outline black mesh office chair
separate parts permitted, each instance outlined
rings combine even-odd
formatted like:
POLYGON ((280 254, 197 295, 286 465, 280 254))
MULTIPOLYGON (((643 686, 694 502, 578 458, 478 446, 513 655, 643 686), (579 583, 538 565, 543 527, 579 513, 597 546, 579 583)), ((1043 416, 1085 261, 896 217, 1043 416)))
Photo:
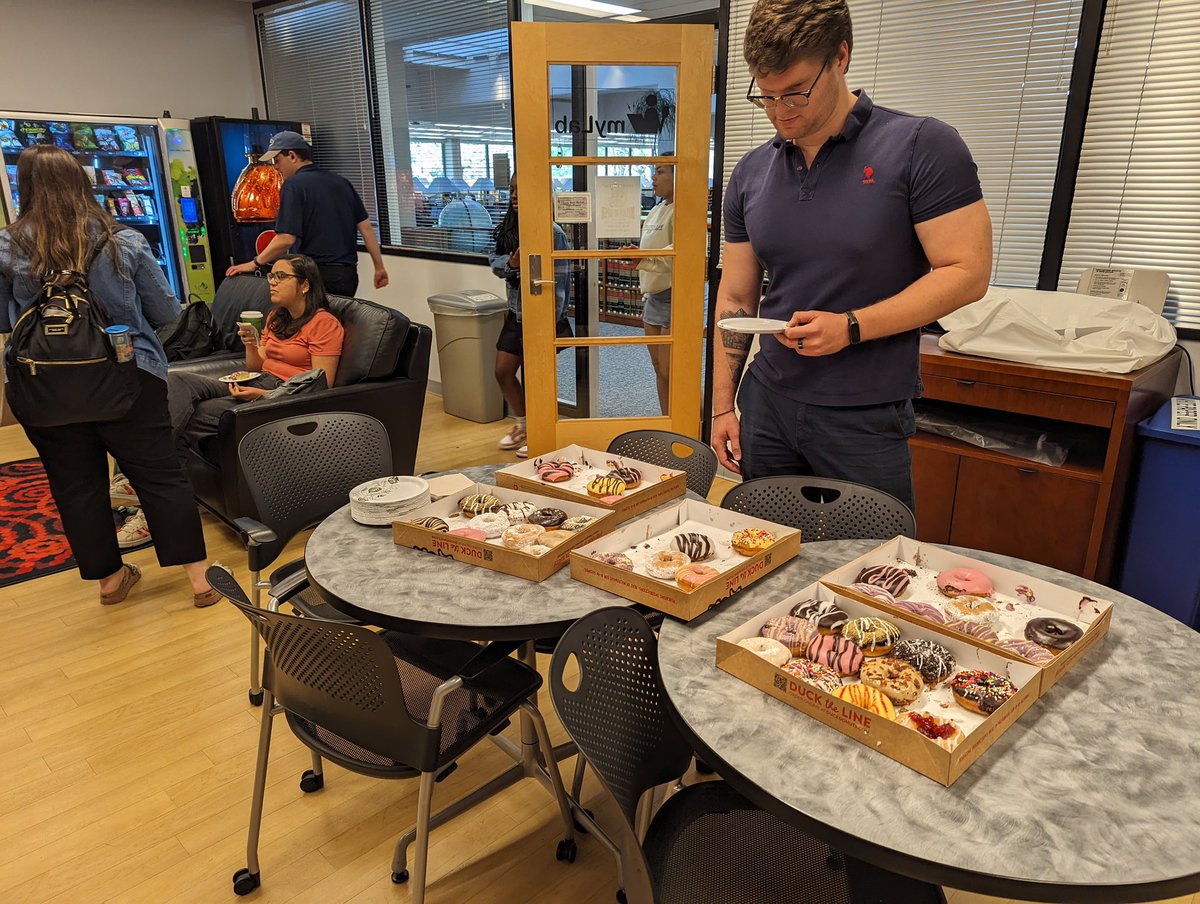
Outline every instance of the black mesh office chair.
POLYGON ((552 658, 549 674, 551 696, 560 720, 617 804, 623 819, 620 901, 692 904, 788 904, 801 899, 807 904, 849 904, 868 901, 911 904, 945 904, 940 889, 845 858, 830 847, 756 806, 723 781, 697 782, 670 796, 652 819, 640 846, 636 841, 635 814, 645 791, 681 776, 693 753, 679 731, 657 668, 657 637, 640 615, 625 607, 610 607, 583 616, 565 632, 552 658), (578 682, 569 690, 564 675, 572 658, 578 663, 578 682), (650 890, 635 882, 638 874, 649 876, 650 890))
POLYGON ((777 476, 748 480, 730 490, 720 505, 727 509, 800 529, 804 542, 846 539, 886 539, 899 535, 915 537, 915 519, 911 510, 901 501, 888 493, 852 482, 803 476, 777 476))
MULTIPOLYGON (((391 447, 384 425, 372 416, 346 412, 327 412, 275 421, 249 431, 238 446, 238 459, 255 508, 255 517, 238 518, 233 522, 247 546, 253 605, 260 606, 262 589, 269 590, 269 608, 276 611, 285 601, 302 614, 330 620, 353 621, 328 605, 309 587, 303 558, 291 561, 274 570, 265 582, 260 574, 274 562, 294 536, 314 526, 347 503, 349 490, 363 482, 391 475, 391 447)), ((250 700, 257 706, 263 695, 259 677, 259 645, 257 632, 251 631, 250 700)))
POLYGON ((662 467, 686 471, 688 489, 704 498, 709 494, 717 469, 717 458, 711 447, 695 439, 668 431, 654 430, 636 430, 619 435, 610 443, 607 451, 616 455, 629 457, 662 467), (677 455, 672 446, 677 444, 687 447, 691 452, 684 456, 677 455))
MULTIPOLYGON (((483 739, 503 729, 518 709, 532 718, 542 750, 552 750, 543 717, 529 701, 543 682, 537 671, 510 657, 512 643, 482 647, 466 641, 441 641, 389 632, 378 634, 362 626, 287 615, 255 607, 229 573, 217 565, 205 572, 210 584, 242 612, 265 643, 263 685, 265 693, 247 843, 247 866, 233 874, 234 892, 248 895, 261 884, 258 846, 273 718, 282 711, 296 737, 314 752, 354 772, 385 779, 420 777, 416 827, 397 842, 392 864, 392 882, 408 882, 407 847, 415 839, 412 902, 422 904, 424 897, 430 828, 489 798, 496 791, 485 785, 431 818, 432 786, 455 768, 457 758, 483 739)), ((569 806, 558 772, 552 763, 549 771, 566 833, 557 851, 559 860, 574 860, 574 838, 569 806)))

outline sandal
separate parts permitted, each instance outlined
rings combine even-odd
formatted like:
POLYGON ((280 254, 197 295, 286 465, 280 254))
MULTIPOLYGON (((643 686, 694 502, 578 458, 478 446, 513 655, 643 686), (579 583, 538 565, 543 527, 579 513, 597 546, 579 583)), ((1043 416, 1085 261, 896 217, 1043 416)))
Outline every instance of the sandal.
POLYGON ((127 519, 121 528, 117 529, 117 540, 120 548, 125 549, 140 546, 150 541, 151 536, 144 512, 140 510, 127 519))
POLYGON ((100 595, 100 605, 114 605, 124 601, 133 587, 141 579, 141 571, 136 565, 125 563, 122 567, 122 575, 120 583, 116 589, 107 593, 102 591, 100 595))

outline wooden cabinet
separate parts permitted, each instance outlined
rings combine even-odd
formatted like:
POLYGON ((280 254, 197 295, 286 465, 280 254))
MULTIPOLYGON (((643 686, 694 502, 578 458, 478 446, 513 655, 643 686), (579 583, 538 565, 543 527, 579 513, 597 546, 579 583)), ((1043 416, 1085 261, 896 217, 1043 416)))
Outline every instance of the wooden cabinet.
POLYGON ((941 351, 934 336, 922 336, 921 367, 925 394, 918 407, 932 402, 946 413, 981 413, 1011 423, 1029 423, 1070 440, 1067 462, 1056 468, 921 431, 911 440, 918 538, 988 550, 1041 563, 1102 582, 1109 578, 1127 487, 1135 424, 1155 411, 1174 391, 1181 354, 1177 349, 1158 363, 1130 374, 1106 374, 1033 366, 941 351))

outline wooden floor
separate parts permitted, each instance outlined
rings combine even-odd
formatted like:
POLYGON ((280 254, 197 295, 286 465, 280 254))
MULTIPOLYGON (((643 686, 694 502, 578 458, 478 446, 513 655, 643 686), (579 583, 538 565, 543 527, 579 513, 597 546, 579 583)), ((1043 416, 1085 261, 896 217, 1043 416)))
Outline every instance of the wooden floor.
MULTIPOLYGON (((232 902, 231 875, 244 865, 245 835, 260 711, 246 701, 248 626, 228 604, 196 611, 182 571, 158 569, 151 549, 127 556, 144 570, 144 578, 125 604, 99 607, 96 589, 70 572, 0 589, 0 898, 3 902, 232 902)), ((416 782, 380 782, 327 766, 325 790, 305 796, 297 785, 310 756, 277 719, 260 850, 263 887, 245 900, 264 902, 408 902, 409 890, 390 882, 391 847, 414 820, 416 782)), ((430 904, 489 904, 493 902, 611 902, 616 888, 613 860, 595 841, 582 836, 576 864, 558 863, 553 855, 560 832, 552 802, 539 784, 524 782, 432 834, 429 895, 430 904)), ((429 397, 417 472, 504 460, 496 445, 506 425, 479 425, 444 415, 438 397, 429 397)), ((464 794, 511 762, 498 749, 486 743, 464 756, 457 771, 436 788, 434 808, 464 794)), ((209 557, 224 562, 245 583, 245 555, 233 537, 206 518, 209 557)), ((34 455, 18 427, 0 428, 0 462, 34 455)), ((583 796, 603 824, 613 826, 613 812, 590 781, 583 796)), ((556 742, 565 737, 543 693, 543 709, 556 742)), ((950 891, 951 904, 1000 900, 950 891)), ((302 538, 289 551, 289 558, 301 554, 302 538)))

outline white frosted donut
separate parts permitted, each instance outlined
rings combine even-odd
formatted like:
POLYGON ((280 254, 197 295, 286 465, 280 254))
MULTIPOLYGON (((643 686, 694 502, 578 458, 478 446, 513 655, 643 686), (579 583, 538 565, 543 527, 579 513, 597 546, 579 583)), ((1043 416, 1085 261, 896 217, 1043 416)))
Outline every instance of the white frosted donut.
POLYGON ((776 666, 781 667, 792 658, 791 650, 779 641, 763 637, 751 637, 738 641, 738 645, 747 649, 776 666))
POLYGON ((646 571, 652 576, 662 579, 673 579, 677 570, 685 565, 690 564, 691 560, 688 556, 681 552, 666 550, 662 550, 651 556, 646 565, 646 571))
POLYGON ((483 532, 488 539, 498 538, 510 526, 507 516, 496 512, 477 515, 469 520, 469 527, 483 532))
POLYGON ((502 534, 502 539, 505 546, 512 549, 523 549, 535 543, 546 530, 537 525, 522 523, 507 528, 502 534))

